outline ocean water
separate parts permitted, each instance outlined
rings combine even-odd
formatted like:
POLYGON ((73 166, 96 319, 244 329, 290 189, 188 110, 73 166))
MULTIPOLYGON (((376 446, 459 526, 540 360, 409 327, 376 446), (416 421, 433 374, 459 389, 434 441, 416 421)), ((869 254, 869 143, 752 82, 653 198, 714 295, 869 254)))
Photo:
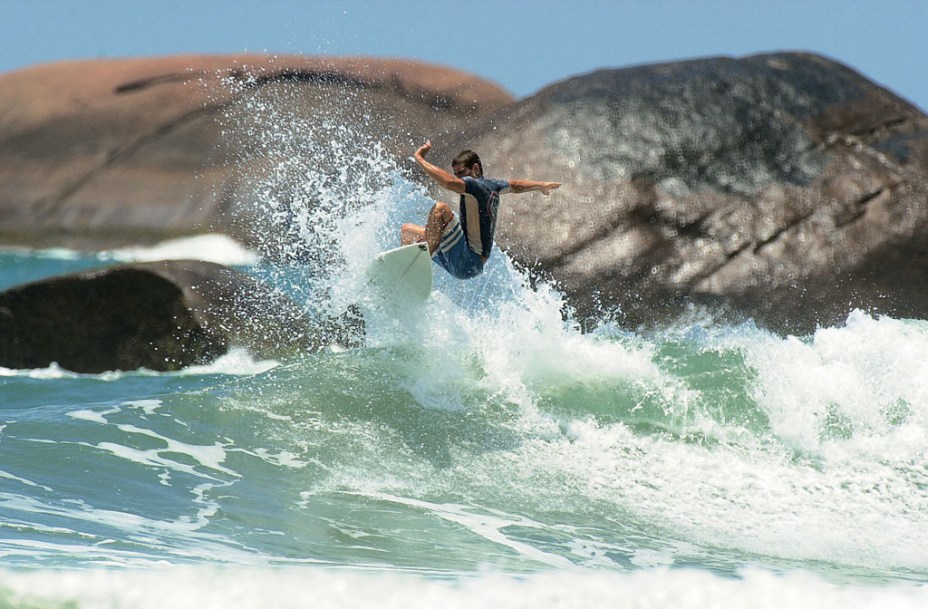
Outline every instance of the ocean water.
POLYGON ((197 257, 228 263, 285 288, 313 314, 335 313, 354 303, 366 313, 365 345, 263 362, 238 349, 210 365, 167 374, 141 370, 81 376, 59 368, 0 371, 0 607, 44 608, 257 607, 925 607, 928 595, 928 322, 850 312, 845 323, 804 336, 779 336, 750 324, 724 325, 697 311, 670 329, 635 333, 605 318, 595 330, 581 332, 556 286, 532 282, 498 250, 481 278, 459 283, 436 272, 435 292, 423 307, 396 310, 371 293, 363 271, 376 252, 396 245, 398 224, 423 218, 430 205, 416 173, 388 162, 381 148, 341 122, 301 124, 278 104, 255 101, 247 134, 273 161, 274 171, 254 177, 256 252, 216 234, 105 252, 7 250, 0 252, 0 289, 46 276, 134 260, 197 257), (320 156, 340 158, 348 169, 335 175, 318 174, 320 156))

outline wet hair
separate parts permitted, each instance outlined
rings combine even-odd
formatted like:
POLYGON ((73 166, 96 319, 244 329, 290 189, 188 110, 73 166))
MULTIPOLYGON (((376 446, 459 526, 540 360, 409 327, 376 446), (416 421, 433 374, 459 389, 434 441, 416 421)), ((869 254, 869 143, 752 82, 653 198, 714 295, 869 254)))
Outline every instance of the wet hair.
POLYGON ((480 172, 476 175, 483 176, 483 165, 477 153, 468 149, 460 152, 452 161, 452 166, 461 165, 471 170, 475 164, 480 164, 480 172))

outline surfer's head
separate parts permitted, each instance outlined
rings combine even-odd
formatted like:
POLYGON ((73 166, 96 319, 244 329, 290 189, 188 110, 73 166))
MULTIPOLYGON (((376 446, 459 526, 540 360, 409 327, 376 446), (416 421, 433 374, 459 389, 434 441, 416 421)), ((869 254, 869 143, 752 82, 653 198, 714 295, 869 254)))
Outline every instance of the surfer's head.
POLYGON ((452 168, 455 176, 460 177, 470 176, 471 177, 483 177, 483 171, 482 163, 478 155, 473 151, 468 149, 461 152, 452 160, 452 168))

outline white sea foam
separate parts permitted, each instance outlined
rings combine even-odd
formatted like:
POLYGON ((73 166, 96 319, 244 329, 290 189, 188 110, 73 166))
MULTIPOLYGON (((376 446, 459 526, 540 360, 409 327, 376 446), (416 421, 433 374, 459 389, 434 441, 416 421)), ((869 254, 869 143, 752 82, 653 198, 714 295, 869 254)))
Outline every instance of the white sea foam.
POLYGON ((583 491, 589 498, 617 504, 664 530, 672 530, 698 544, 782 559, 811 560, 873 568, 922 568, 928 561, 928 502, 901 472, 877 464, 858 462, 850 466, 821 468, 764 452, 751 452, 732 447, 705 448, 673 442, 635 437, 620 427, 605 428, 575 422, 572 430, 573 444, 558 447, 551 458, 576 476, 583 475, 588 482, 583 491))
POLYGON ((842 327, 820 329, 809 339, 767 337, 744 347, 750 364, 757 370, 756 399, 766 412, 777 435, 799 450, 814 453, 847 449, 869 452, 871 457, 903 461, 923 455, 928 448, 928 323, 879 318, 855 310, 842 327))
POLYGON ((590 609, 621 607, 631 609, 708 609, 722 606, 733 609, 860 609, 889 606, 895 609, 922 609, 928 602, 928 590, 921 586, 907 585, 839 586, 802 572, 779 575, 750 569, 737 579, 722 578, 703 571, 655 569, 629 574, 594 571, 560 571, 516 576, 494 573, 454 578, 436 578, 418 574, 317 568, 173 567, 151 567, 146 569, 0 572, 0 592, 14 607, 69 603, 87 609, 118 607, 122 609, 232 607, 242 609, 274 607, 282 609, 303 607, 405 609, 442 607, 448 609, 480 607, 590 609))
MULTIPOLYGON (((772 435, 736 433, 720 443, 687 443, 674 436, 638 435, 623 423, 608 424, 581 417, 568 422, 563 436, 546 433, 521 445, 513 454, 493 455, 474 469, 500 472, 513 487, 531 489, 535 503, 545 499, 534 480, 542 470, 552 479, 569 481, 558 500, 569 510, 571 494, 633 515, 635 519, 699 545, 783 560, 819 561, 868 569, 923 569, 928 562, 928 474, 923 467, 928 448, 928 378, 924 373, 928 352, 928 324, 875 318, 855 312, 844 327, 821 330, 808 340, 781 338, 750 329, 720 333, 718 349, 743 348, 748 364, 756 369, 757 402, 769 416, 772 435), (828 416, 840 416, 849 421, 837 431, 829 430, 828 416)), ((666 373, 658 385, 674 399, 682 398, 666 373)), ((658 374, 642 366, 645 376, 658 374)))
MULTIPOLYGON (((93 254, 98 260, 120 262, 141 262, 188 259, 199 260, 234 266, 252 266, 260 260, 259 254, 243 245, 230 236, 217 233, 204 234, 169 239, 150 246, 133 246, 101 251, 93 254)), ((36 250, 27 248, 0 248, 0 254, 5 253, 28 256, 41 259, 75 261, 88 257, 89 253, 67 248, 49 248, 36 250)))
POLYGON ((385 501, 425 511, 430 514, 464 527, 490 542, 509 549, 527 559, 549 567, 562 568, 573 568, 573 562, 556 554, 542 551, 530 545, 511 538, 504 532, 505 528, 515 526, 532 529, 544 529, 543 525, 524 517, 504 513, 498 510, 455 504, 429 502, 412 498, 393 496, 383 493, 375 493, 364 495, 381 501, 385 501))
POLYGON ((0 377, 22 377, 46 380, 71 379, 87 377, 112 382, 118 381, 128 376, 151 376, 164 374, 180 376, 211 375, 255 376, 279 366, 279 361, 257 359, 247 349, 240 347, 233 347, 225 354, 206 364, 192 365, 175 372, 158 372, 143 368, 131 371, 110 371, 94 374, 72 372, 61 368, 55 361, 46 368, 32 369, 12 369, 0 367, 0 377))
POLYGON ((156 412, 163 404, 161 400, 155 399, 144 399, 140 400, 134 400, 123 403, 126 407, 141 409, 146 415, 150 416, 156 413, 156 412))
POLYGON ((225 354, 207 364, 190 366, 175 373, 181 376, 215 374, 251 376, 261 374, 278 366, 279 362, 275 360, 266 360, 256 359, 247 349, 240 347, 233 347, 225 354))
POLYGON ((45 368, 33 369, 13 369, 0 367, 0 377, 12 377, 19 376, 36 379, 42 379, 49 380, 65 378, 75 378, 80 375, 61 368, 55 361, 45 368))
POLYGON ((102 260, 109 260, 121 262, 143 262, 165 260, 193 259, 235 266, 248 266, 256 264, 260 258, 257 253, 247 248, 229 236, 215 233, 211 233, 167 240, 152 246, 140 247, 130 247, 100 252, 97 256, 102 260))
POLYGON ((205 474, 198 470, 203 468, 238 478, 237 473, 223 466, 226 455, 225 447, 218 443, 211 445, 195 445, 178 441, 161 435, 149 430, 130 425, 117 425, 118 429, 127 434, 139 434, 162 441, 167 445, 163 448, 144 450, 111 442, 102 442, 96 445, 101 450, 109 452, 116 456, 139 464, 158 468, 163 467, 191 475, 213 479, 211 475, 205 474), (174 455, 185 455, 195 462, 197 466, 183 462, 174 455))
MULTIPOLYGON (((195 445, 167 437, 152 430, 129 424, 116 424, 115 426, 127 439, 135 435, 144 436, 156 440, 158 444, 164 444, 161 448, 142 449, 112 442, 99 442, 96 448, 135 463, 156 468, 165 468, 191 475, 213 479, 211 475, 200 472, 197 467, 187 462, 191 460, 201 468, 225 474, 232 477, 239 477, 238 473, 222 465, 227 455, 225 446, 217 442, 211 445, 195 445), (188 459, 178 460, 176 455, 185 455, 188 459)), ((119 412, 120 408, 112 408, 104 411, 78 410, 66 413, 71 418, 104 425, 110 424, 106 416, 119 412)))
POLYGON ((74 419, 100 424, 107 424, 106 415, 119 412, 119 408, 114 408, 103 411, 89 410, 85 409, 67 412, 66 415, 74 419))
MULTIPOLYGON (((149 566, 164 562, 164 556, 175 560, 205 560, 228 561, 237 564, 267 564, 269 559, 260 553, 224 539, 198 531, 205 524, 201 518, 168 520, 150 518, 124 511, 96 508, 81 500, 43 501, 35 497, 0 492, 0 501, 9 522, 34 522, 39 516, 51 519, 69 527, 59 526, 54 529, 55 539, 33 539, 27 536, 3 535, 4 528, 0 528, 0 558, 22 557, 38 565, 43 559, 59 560, 68 557, 90 564, 117 566, 149 566)), ((29 528, 44 532, 47 527, 28 524, 29 528)))
POLYGON ((49 487, 44 485, 37 484, 32 481, 10 473, 2 470, 0 470, 0 479, 4 479, 14 481, 29 487, 40 488, 43 490, 50 492, 53 490, 49 487))

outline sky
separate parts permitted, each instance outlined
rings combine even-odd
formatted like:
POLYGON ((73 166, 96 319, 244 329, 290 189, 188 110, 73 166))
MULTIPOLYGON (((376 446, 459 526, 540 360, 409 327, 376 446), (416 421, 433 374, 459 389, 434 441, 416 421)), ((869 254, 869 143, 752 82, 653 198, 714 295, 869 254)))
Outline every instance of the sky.
POLYGON ((784 50, 813 51, 845 64, 925 110, 928 106, 928 0, 454 0, 0 0, 0 73, 42 63, 73 59, 136 57, 191 53, 265 52, 270 54, 355 55, 409 58, 462 69, 499 84, 517 97, 525 97, 552 83, 601 68, 615 68, 712 56, 741 56, 784 50))

